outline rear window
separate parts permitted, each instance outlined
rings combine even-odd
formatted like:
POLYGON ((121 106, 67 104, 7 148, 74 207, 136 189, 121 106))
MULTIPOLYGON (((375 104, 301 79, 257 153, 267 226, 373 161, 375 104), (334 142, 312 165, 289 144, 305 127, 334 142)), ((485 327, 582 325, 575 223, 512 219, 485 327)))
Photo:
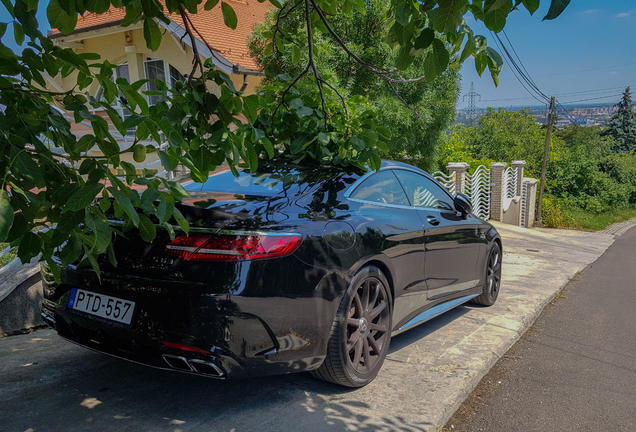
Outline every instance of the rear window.
POLYGON ((202 184, 194 182, 187 183, 183 185, 184 189, 191 191, 229 193, 246 195, 269 196, 277 195, 283 191, 283 175, 275 172, 263 172, 251 173, 246 169, 239 169, 239 178, 235 177, 231 171, 228 169, 220 172, 211 174, 207 181, 202 184))

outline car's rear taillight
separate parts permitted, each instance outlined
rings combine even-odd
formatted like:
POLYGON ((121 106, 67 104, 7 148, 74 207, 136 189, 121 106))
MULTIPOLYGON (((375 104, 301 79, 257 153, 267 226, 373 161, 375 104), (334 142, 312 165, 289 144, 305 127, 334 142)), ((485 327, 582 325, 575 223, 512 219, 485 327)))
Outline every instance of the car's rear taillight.
POLYGON ((182 258, 191 261, 233 261, 254 260, 287 256, 291 254, 300 246, 302 239, 301 235, 291 234, 280 235, 274 234, 270 235, 258 234, 223 234, 215 235, 195 233, 188 237, 184 236, 179 236, 165 245, 165 253, 170 256, 182 258))

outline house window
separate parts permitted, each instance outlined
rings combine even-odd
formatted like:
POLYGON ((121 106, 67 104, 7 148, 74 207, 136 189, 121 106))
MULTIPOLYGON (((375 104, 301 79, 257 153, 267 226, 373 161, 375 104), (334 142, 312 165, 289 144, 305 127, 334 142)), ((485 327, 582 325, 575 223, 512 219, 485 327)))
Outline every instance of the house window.
MULTIPOLYGON (((144 62, 145 78, 149 80, 147 84, 147 91, 158 91, 154 79, 162 79, 168 86, 173 87, 177 81, 186 82, 184 77, 175 67, 162 60, 149 58, 144 62)), ((126 62, 118 66, 113 72, 113 80, 120 78, 130 82, 129 64, 126 62)), ((120 92, 118 96, 113 103, 112 107, 117 110, 123 119, 130 117, 131 113, 124 105, 120 99, 125 96, 120 92)), ((165 96, 147 96, 148 104, 153 105, 165 100, 165 96)), ((136 129, 132 128, 127 131, 126 137, 134 137, 136 129)), ((103 99, 103 88, 100 89, 97 95, 97 99, 103 99)))
MULTIPOLYGON (((184 76, 173 66, 162 60, 148 58, 145 62, 145 69, 146 79, 150 80, 147 84, 148 91, 156 91, 158 90, 155 84, 155 79, 162 79, 169 87, 173 87, 177 81, 185 82, 184 76)), ((148 101, 149 105, 154 105, 166 99, 162 96, 148 96, 148 101)))

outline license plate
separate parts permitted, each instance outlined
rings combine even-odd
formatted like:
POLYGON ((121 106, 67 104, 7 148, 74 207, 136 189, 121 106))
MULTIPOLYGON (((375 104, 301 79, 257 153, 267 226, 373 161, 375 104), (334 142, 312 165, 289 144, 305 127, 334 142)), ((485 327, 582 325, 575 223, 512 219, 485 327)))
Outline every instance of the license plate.
POLYGON ((130 324, 135 306, 134 302, 84 290, 73 288, 68 301, 68 307, 72 309, 125 324, 130 324))

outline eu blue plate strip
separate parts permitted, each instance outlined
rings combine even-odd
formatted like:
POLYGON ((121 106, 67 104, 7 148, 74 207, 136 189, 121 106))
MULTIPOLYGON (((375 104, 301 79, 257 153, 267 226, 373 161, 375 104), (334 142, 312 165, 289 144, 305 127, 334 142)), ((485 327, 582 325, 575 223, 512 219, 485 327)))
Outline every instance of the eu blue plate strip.
POLYGON ((72 309, 74 306, 75 301, 77 294, 77 288, 72 288, 69 298, 67 306, 72 309))
POLYGON ((453 308, 458 305, 462 304, 475 297, 479 295, 477 294, 467 296, 463 297, 444 303, 443 303, 425 311, 408 322, 399 329, 401 330, 407 328, 433 318, 453 308))

